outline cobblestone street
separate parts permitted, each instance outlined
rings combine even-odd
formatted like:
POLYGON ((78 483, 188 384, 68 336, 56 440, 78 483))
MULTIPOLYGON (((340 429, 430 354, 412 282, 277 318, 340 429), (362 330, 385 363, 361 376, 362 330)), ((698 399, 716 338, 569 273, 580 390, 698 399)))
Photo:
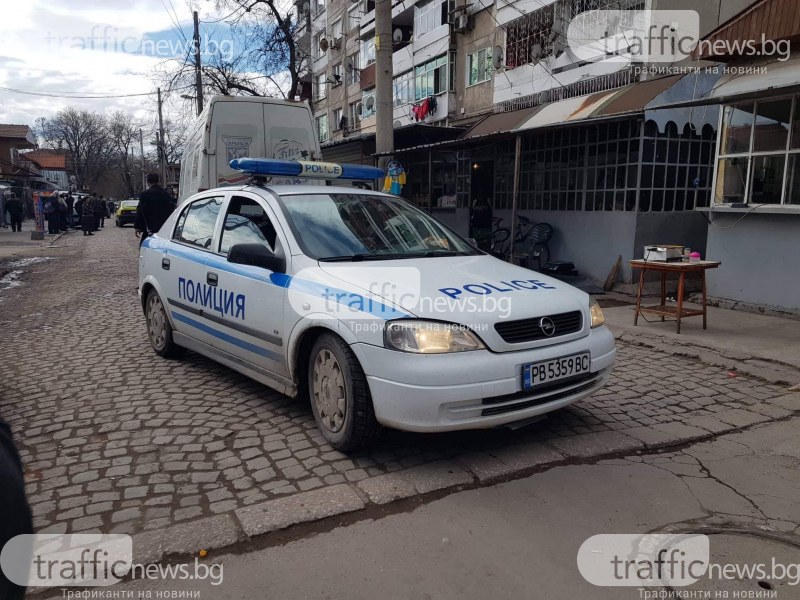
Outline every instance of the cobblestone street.
MULTIPOLYGON (((609 385, 593 397, 524 429, 433 435, 387 432, 370 452, 347 456, 327 446, 315 425, 308 405, 289 399, 193 353, 173 362, 157 357, 150 348, 136 290, 137 244, 132 230, 107 227, 91 239, 70 232, 46 252, 51 259, 29 266, 17 287, 1 291, 4 372, 0 410, 15 432, 26 471, 29 498, 39 531, 58 532, 92 531, 135 533, 204 520, 205 527, 242 528, 247 536, 270 529, 251 524, 263 503, 319 488, 352 489, 378 503, 377 483, 386 473, 405 472, 429 463, 445 466, 439 473, 452 484, 480 482, 522 463, 534 452, 557 461, 695 438, 788 416, 796 409, 782 399, 787 389, 742 375, 731 377, 725 369, 676 355, 620 344, 617 365, 609 385)), ((438 489, 435 485, 403 491, 395 485, 394 498, 438 489)))

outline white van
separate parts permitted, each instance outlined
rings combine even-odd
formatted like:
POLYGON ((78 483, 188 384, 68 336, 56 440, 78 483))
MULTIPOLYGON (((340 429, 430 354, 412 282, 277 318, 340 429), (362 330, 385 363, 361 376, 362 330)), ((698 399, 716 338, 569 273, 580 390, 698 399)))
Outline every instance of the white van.
MULTIPOLYGON (((249 176, 230 168, 229 164, 232 159, 248 157, 266 157, 289 160, 319 160, 321 155, 311 110, 306 102, 260 97, 213 96, 193 126, 187 139, 181 163, 179 198, 181 202, 193 194, 207 189, 246 183, 249 176)), ((323 183, 290 178, 273 178, 271 183, 323 183)))

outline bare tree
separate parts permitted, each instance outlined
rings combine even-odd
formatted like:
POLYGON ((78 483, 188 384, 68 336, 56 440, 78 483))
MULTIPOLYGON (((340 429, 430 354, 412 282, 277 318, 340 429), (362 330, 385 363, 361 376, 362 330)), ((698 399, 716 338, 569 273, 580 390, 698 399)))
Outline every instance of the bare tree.
MULTIPOLYGON (((213 38, 213 32, 201 32, 206 36, 201 57, 201 69, 205 95, 233 95, 278 96, 296 100, 301 90, 301 76, 310 58, 297 44, 298 23, 292 3, 284 0, 214 0, 217 9, 227 15, 225 31, 231 36, 224 42, 213 38)), ((159 78, 165 90, 186 93, 194 88, 194 61, 192 56, 182 56, 163 64, 159 78)))
POLYGON ((43 147, 67 150, 70 154, 74 170, 80 187, 93 187, 104 176, 115 161, 115 148, 108 120, 101 114, 68 106, 51 119, 38 119, 35 128, 43 147))
POLYGON ((133 120, 131 116, 120 111, 115 111, 108 119, 108 125, 115 156, 116 162, 124 188, 125 195, 129 197, 134 195, 137 189, 141 187, 142 171, 143 167, 139 153, 139 133, 141 124, 133 120))

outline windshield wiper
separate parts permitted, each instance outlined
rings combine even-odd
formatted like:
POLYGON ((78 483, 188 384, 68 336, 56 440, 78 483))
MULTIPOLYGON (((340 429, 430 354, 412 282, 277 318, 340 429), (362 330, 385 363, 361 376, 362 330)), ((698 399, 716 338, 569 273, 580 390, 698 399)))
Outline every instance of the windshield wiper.
POLYGON ((379 260, 387 260, 409 258, 415 257, 420 255, 392 253, 394 254, 358 254, 338 256, 326 257, 318 259, 321 262, 353 262, 379 260))
POLYGON ((477 254, 476 252, 468 251, 429 251, 419 256, 430 257, 436 257, 459 256, 467 256, 477 254))

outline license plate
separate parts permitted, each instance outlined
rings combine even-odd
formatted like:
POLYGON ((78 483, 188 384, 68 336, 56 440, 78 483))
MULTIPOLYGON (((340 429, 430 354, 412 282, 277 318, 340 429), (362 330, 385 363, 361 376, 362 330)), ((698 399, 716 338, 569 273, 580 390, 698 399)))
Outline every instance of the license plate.
POLYGON ((579 354, 523 365, 522 372, 522 382, 524 390, 555 381, 572 377, 589 372, 591 361, 589 351, 579 354))

